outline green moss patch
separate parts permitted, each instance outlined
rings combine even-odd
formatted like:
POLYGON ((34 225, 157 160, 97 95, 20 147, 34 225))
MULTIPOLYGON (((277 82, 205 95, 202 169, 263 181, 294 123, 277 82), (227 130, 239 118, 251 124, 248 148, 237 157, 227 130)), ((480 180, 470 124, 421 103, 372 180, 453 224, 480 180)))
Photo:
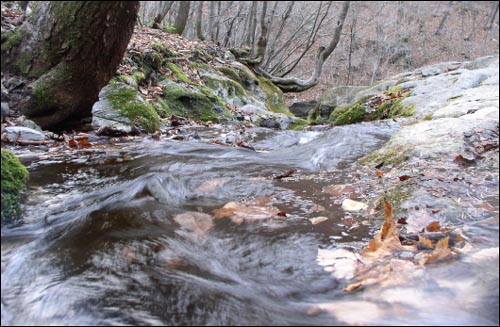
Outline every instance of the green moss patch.
POLYGON ((273 112, 278 113, 282 113, 288 116, 293 116, 289 111, 286 105, 284 98, 283 92, 268 79, 263 77, 258 77, 258 83, 260 87, 266 96, 266 104, 267 108, 273 112))
POLYGON ((174 85, 170 84, 165 87, 164 91, 162 108, 170 113, 192 119, 206 121, 218 121, 219 114, 220 115, 230 116, 229 110, 225 109, 223 101, 208 89, 202 89, 199 93, 174 85))
POLYGON ((25 187, 25 183, 29 175, 27 170, 13 153, 3 148, 1 150, 1 222, 2 224, 11 222, 19 218, 21 211, 19 200, 19 192, 25 187))
POLYGON ((110 102, 113 108, 118 110, 133 122, 148 132, 153 132, 159 129, 159 117, 153 106, 141 98, 137 91, 121 83, 115 83, 113 89, 108 93, 106 97, 110 102))
POLYGON ((409 91, 403 92, 400 87, 396 87, 385 92, 379 96, 369 96, 359 99, 353 106, 349 107, 336 108, 330 115, 329 121, 333 123, 336 126, 357 123, 364 121, 369 121, 392 118, 399 117, 409 117, 414 115, 414 105, 412 104, 405 106, 403 104, 403 100, 410 95, 409 91))
POLYGON ((307 126, 309 125, 309 122, 306 120, 298 118, 298 119, 288 125, 287 128, 289 130, 293 130, 298 131, 302 130, 307 126))
POLYGON ((166 62, 165 65, 174 75, 177 79, 178 80, 184 83, 190 84, 190 81, 186 74, 175 64, 171 62, 166 62))
POLYGON ((360 159, 359 160, 360 163, 368 165, 377 165, 384 162, 384 165, 397 165, 407 160, 409 156, 409 153, 413 150, 414 146, 401 146, 400 145, 390 148, 384 148, 374 151, 360 159))

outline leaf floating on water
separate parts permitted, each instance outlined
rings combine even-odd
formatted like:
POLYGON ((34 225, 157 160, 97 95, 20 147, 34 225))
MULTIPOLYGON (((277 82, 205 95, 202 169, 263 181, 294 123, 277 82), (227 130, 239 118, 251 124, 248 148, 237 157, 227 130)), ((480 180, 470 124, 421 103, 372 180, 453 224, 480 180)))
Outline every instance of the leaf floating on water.
POLYGON ((323 192, 338 197, 340 197, 344 195, 353 193, 354 192, 354 188, 352 185, 348 184, 332 184, 334 185, 330 185, 323 188, 323 192))
POLYGON ((433 221, 427 225, 426 230, 429 232, 436 232, 441 230, 441 227, 439 221, 433 221))
POLYGON ((222 187, 229 180, 226 178, 216 178, 204 182, 199 186, 198 186, 197 190, 203 192, 209 192, 217 190, 217 188, 222 187))
POLYGON ((368 205, 364 203, 348 199, 345 199, 342 203, 342 209, 348 211, 358 211, 363 210, 368 208, 368 205))
POLYGON ((328 217, 320 216, 321 217, 316 217, 309 219, 313 225, 316 225, 328 220, 328 217))
POLYGON ((348 286, 344 288, 344 291, 346 291, 350 292, 355 290, 361 287, 362 285, 363 287, 363 283, 361 280, 360 282, 356 282, 348 285, 348 286))
POLYGON ((451 255, 451 251, 448 246, 449 246, 449 236, 447 237, 442 239, 438 241, 433 252, 429 254, 423 258, 418 262, 421 264, 426 264, 433 261, 436 261, 444 259, 450 256, 451 255))
POLYGON ((213 228, 213 219, 211 215, 203 213, 197 212, 185 212, 177 215, 172 219, 184 228, 198 235, 202 235, 206 233, 213 228))
POLYGON ((276 208, 268 205, 269 199, 261 197, 252 201, 244 202, 229 202, 224 207, 214 210, 213 214, 216 219, 225 218, 230 218, 234 222, 238 224, 245 222, 253 222, 275 218, 281 211, 276 208))
POLYGON ((297 169, 291 169, 289 170, 284 173, 274 177, 273 179, 277 180, 289 177, 293 174, 297 172, 297 169))

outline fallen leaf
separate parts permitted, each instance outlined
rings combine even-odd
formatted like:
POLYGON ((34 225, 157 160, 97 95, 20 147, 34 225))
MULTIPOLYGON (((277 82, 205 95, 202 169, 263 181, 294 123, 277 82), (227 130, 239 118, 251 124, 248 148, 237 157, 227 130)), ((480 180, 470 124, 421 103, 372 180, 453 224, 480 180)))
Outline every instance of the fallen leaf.
POLYGON ((346 194, 350 194, 354 192, 354 188, 352 185, 348 184, 332 184, 334 185, 327 186, 323 188, 323 192, 337 197, 341 197, 341 196, 346 194))
POLYGON ((399 176, 399 180, 401 181, 405 181, 411 178, 411 176, 405 175, 401 175, 403 176, 399 176))
POLYGON ((68 146, 72 148, 77 147, 78 145, 76 141, 72 139, 71 138, 68 142, 68 146))
POLYGON ((453 161, 454 162, 460 165, 469 166, 467 165, 472 165, 475 163, 475 159, 471 159, 467 158, 460 154, 461 155, 456 156, 453 161))
POLYGON ((418 242, 426 248, 429 249, 433 249, 434 247, 431 240, 428 239, 421 235, 419 235, 419 239, 418 242))
POLYGON ((441 227, 439 221, 433 221, 426 226, 426 230, 429 232, 433 232, 440 231, 441 229, 441 227))
POLYGON ((200 235, 206 234, 209 230, 213 228, 213 219, 211 215, 205 213, 195 212, 185 212, 177 215, 172 219, 184 228, 195 233, 195 234, 200 235))
POLYGON ((328 220, 328 218, 323 216, 319 216, 321 217, 316 217, 309 219, 313 225, 315 225, 323 222, 328 220))
POLYGON ((204 192, 212 192, 223 186, 228 180, 229 179, 223 178, 218 178, 210 180, 203 182, 199 187, 198 185, 197 191, 204 192))
POLYGON ((363 282, 361 280, 360 282, 356 282, 348 285, 348 286, 344 288, 344 291, 346 291, 350 292, 359 288, 362 286, 363 286, 363 282))
POLYGON ((297 169, 291 169, 289 170, 284 173, 277 176, 273 177, 273 179, 277 180, 289 177, 293 174, 297 172, 297 169))
POLYGON ((238 224, 245 222, 253 222, 275 218, 280 211, 276 208, 268 205, 269 199, 261 197, 252 201, 242 202, 229 202, 221 208, 214 210, 213 214, 216 219, 223 218, 230 218, 234 222, 238 224))
POLYGON ((451 251, 448 246, 449 240, 449 236, 438 241, 433 252, 422 258, 419 262, 421 264, 426 264, 433 261, 436 261, 444 259, 451 255, 451 251))
POLYGON ((88 148, 92 146, 91 143, 89 143, 87 139, 83 138, 85 139, 82 139, 78 142, 81 147, 84 148, 88 148))
POLYGON ((342 209, 348 211, 358 211, 363 210, 368 208, 368 205, 364 203, 348 199, 345 199, 342 203, 342 209))

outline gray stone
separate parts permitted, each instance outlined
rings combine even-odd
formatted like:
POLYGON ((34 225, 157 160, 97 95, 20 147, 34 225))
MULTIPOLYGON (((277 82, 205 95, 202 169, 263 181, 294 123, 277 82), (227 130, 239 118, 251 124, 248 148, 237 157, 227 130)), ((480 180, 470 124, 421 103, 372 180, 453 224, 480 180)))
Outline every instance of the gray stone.
POLYGON ((314 101, 297 102, 293 103, 290 107, 289 110, 296 116, 302 118, 307 119, 310 110, 311 110, 317 105, 317 101, 312 100, 314 101))
POLYGON ((42 129, 33 121, 28 119, 24 119, 24 120, 21 124, 21 126, 32 129, 42 132, 42 129))
POLYGON ((281 128, 281 126, 279 122, 273 118, 263 118, 260 123, 260 127, 271 128, 281 128))
POLYGON ((6 102, 1 102, 1 118, 3 118, 9 115, 10 113, 10 108, 8 103, 6 102))
POLYGON ((39 131, 30 128, 19 126, 10 126, 5 128, 5 133, 6 137, 9 142, 23 141, 27 142, 34 141, 45 141, 45 135, 39 131))
MULTIPOLYGON (((136 129, 132 121, 121 113, 118 108, 114 108, 108 98, 114 91, 121 89, 136 90, 126 84, 117 82, 115 83, 109 84, 103 88, 99 94, 99 101, 94 104, 92 110, 92 127, 96 129, 105 128, 110 128, 118 132, 129 133, 135 132, 136 129)), ((145 103, 145 101, 138 93, 135 100, 141 103, 145 103)))

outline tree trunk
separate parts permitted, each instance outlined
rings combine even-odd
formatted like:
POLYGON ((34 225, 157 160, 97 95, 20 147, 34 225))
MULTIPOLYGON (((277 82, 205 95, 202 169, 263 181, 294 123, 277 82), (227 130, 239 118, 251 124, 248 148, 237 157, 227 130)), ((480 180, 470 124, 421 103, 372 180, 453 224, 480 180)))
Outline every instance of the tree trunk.
POLYGON ((174 23, 176 30, 176 34, 182 35, 186 27, 189 15, 191 2, 189 1, 180 1, 177 15, 175 19, 175 23, 174 23))
POLYGON ((492 10, 489 20, 488 18, 488 22, 485 28, 487 30, 491 30, 493 26, 494 21, 497 13, 499 9, 499 3, 497 0, 494 5, 494 7, 493 12, 492 10))
POLYGON ((33 81, 24 98, 17 106, 27 116, 44 128, 59 129, 66 123, 90 116, 93 103, 97 100, 99 90, 108 83, 116 71, 132 34, 139 5, 139 1, 39 1, 36 5, 32 16, 21 26, 6 37, 2 36, 2 71, 20 74, 33 81))
POLYGON ((289 78, 284 78, 273 76, 258 67, 256 69, 257 72, 269 79, 284 92, 301 92, 311 88, 319 83, 319 79, 321 75, 324 63, 336 47, 340 39, 342 29, 349 7, 349 1, 345 1, 344 3, 335 28, 333 37, 330 43, 327 47, 319 47, 317 55, 314 70, 312 75, 309 79, 305 80, 293 77, 289 78))
POLYGON ((449 1, 443 17, 434 35, 438 36, 439 34, 440 36, 445 25, 445 23, 450 14, 451 4, 452 6, 453 1, 449 1))
POLYGON ((203 5, 204 1, 199 1, 198 3, 196 23, 196 28, 197 38, 203 41, 205 38, 203 34, 203 27, 202 23, 203 15, 203 5))

